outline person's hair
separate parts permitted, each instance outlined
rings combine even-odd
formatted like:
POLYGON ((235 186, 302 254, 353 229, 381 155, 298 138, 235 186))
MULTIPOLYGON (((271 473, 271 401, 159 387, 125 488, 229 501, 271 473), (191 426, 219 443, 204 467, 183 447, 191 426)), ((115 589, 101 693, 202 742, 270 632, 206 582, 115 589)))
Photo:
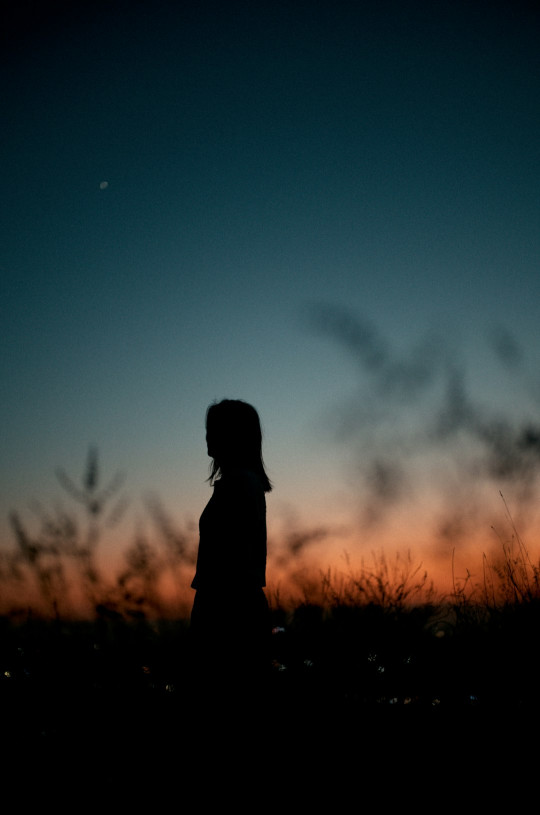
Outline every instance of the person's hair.
POLYGON ((214 442, 208 481, 213 485, 223 473, 223 465, 243 466, 251 470, 260 478, 265 492, 271 492, 272 485, 266 473, 262 453, 262 430, 258 413, 252 405, 242 400, 224 399, 209 406, 206 413, 206 426, 207 438, 210 437, 214 442))

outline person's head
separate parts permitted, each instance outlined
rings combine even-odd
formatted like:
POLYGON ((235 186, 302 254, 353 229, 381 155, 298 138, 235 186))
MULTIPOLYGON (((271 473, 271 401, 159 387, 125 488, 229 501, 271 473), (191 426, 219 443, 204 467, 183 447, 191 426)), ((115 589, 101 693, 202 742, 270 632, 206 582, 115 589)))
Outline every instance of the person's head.
POLYGON ((262 454, 262 431, 258 413, 253 406, 241 400, 226 399, 209 405, 206 415, 206 436, 208 455, 212 458, 210 480, 212 484, 218 476, 231 467, 245 467, 253 471, 260 477, 265 491, 269 492, 272 487, 265 470, 262 454))

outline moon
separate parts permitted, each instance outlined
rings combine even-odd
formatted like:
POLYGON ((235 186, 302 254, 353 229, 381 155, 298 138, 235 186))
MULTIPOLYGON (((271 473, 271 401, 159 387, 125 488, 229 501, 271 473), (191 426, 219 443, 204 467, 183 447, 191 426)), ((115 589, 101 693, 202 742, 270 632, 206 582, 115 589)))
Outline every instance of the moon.
POLYGON ((103 190, 107 188, 109 184, 109 182, 107 181, 101 181, 99 186, 101 190, 103 190))

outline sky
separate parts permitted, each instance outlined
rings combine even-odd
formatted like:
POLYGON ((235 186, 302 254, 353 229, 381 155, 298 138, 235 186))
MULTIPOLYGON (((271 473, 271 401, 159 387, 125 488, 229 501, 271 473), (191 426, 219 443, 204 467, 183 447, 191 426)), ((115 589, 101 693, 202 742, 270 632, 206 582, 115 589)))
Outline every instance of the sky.
POLYGON ((265 459, 275 489, 268 497, 269 528, 275 541, 295 530, 307 531, 301 557, 328 564, 347 552, 362 557, 377 547, 418 547, 422 560, 449 571, 451 552, 492 545, 494 525, 507 523, 502 495, 534 544, 536 479, 540 463, 540 268, 540 14, 526 2, 183 2, 5 3, 1 66, 3 118, 0 158, 2 171, 0 528, 2 549, 13 547, 10 510, 31 521, 33 503, 69 502, 54 472, 59 467, 79 480, 90 445, 97 446, 105 478, 124 472, 130 524, 143 523, 145 495, 156 494, 178 523, 196 523, 209 495, 204 419, 207 404, 225 397, 246 399, 257 407, 264 425, 265 459))

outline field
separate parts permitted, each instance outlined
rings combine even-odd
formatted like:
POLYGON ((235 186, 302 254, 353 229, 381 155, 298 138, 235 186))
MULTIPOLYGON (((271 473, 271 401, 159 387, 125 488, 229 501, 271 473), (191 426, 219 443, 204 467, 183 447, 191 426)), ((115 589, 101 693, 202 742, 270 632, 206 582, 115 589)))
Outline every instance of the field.
MULTIPOLYGON (((515 527, 497 562, 486 564, 480 585, 469 577, 454 580, 451 593, 438 597, 425 574, 404 555, 392 562, 380 554, 370 567, 344 577, 326 572, 293 602, 269 591, 272 632, 266 672, 255 679, 244 676, 241 667, 226 658, 210 667, 203 681, 194 674, 188 610, 164 613, 159 590, 164 574, 180 577, 194 568, 187 535, 173 529, 157 505, 152 507, 161 537, 155 546, 139 538, 126 554, 126 568, 113 582, 102 579, 94 556, 99 534, 94 503, 87 501, 89 522, 85 535, 69 515, 45 516, 39 535, 31 535, 18 517, 12 518, 17 547, 0 562, 4 609, 0 622, 0 703, 4 794, 22 805, 77 809, 82 802, 98 806, 114 801, 123 811, 160 806, 206 805, 251 812, 262 803, 277 809, 336 806, 352 797, 358 810, 370 803, 384 810, 413 801, 416 809, 429 809, 447 800, 454 806, 477 809, 506 799, 512 804, 535 783, 540 681, 540 568, 531 558, 515 527), (77 619, 63 605, 74 573, 91 613, 77 619), (33 586, 41 607, 24 604, 24 589, 33 586)), ((243 625, 224 609, 220 623, 228 632, 243 625)), ((88 498, 94 498, 94 481, 88 477, 88 498)))
MULTIPOLYGON (((3 746, 11 769, 7 779, 17 777, 19 790, 37 781, 39 790, 54 788, 57 796, 66 784, 82 786, 92 795, 170 794, 202 772, 216 779, 216 767, 239 792, 250 778, 275 791, 288 773, 297 781, 307 771, 306 782, 320 784, 337 774, 345 787, 360 777, 390 774, 395 780, 406 767, 439 772, 450 763, 459 776, 486 761, 515 759, 536 732, 540 672, 538 664, 540 605, 535 598, 490 608, 462 599, 451 604, 400 606, 369 604, 300 605, 292 610, 273 608, 271 668, 248 699, 230 689, 242 685, 234 665, 219 666, 232 685, 210 685, 203 696, 192 680, 190 670, 189 626, 187 620, 129 620, 103 616, 91 622, 33 619, 23 621, 3 618, 1 635, 3 746)), ((211 791, 198 783, 199 796, 211 791)))

